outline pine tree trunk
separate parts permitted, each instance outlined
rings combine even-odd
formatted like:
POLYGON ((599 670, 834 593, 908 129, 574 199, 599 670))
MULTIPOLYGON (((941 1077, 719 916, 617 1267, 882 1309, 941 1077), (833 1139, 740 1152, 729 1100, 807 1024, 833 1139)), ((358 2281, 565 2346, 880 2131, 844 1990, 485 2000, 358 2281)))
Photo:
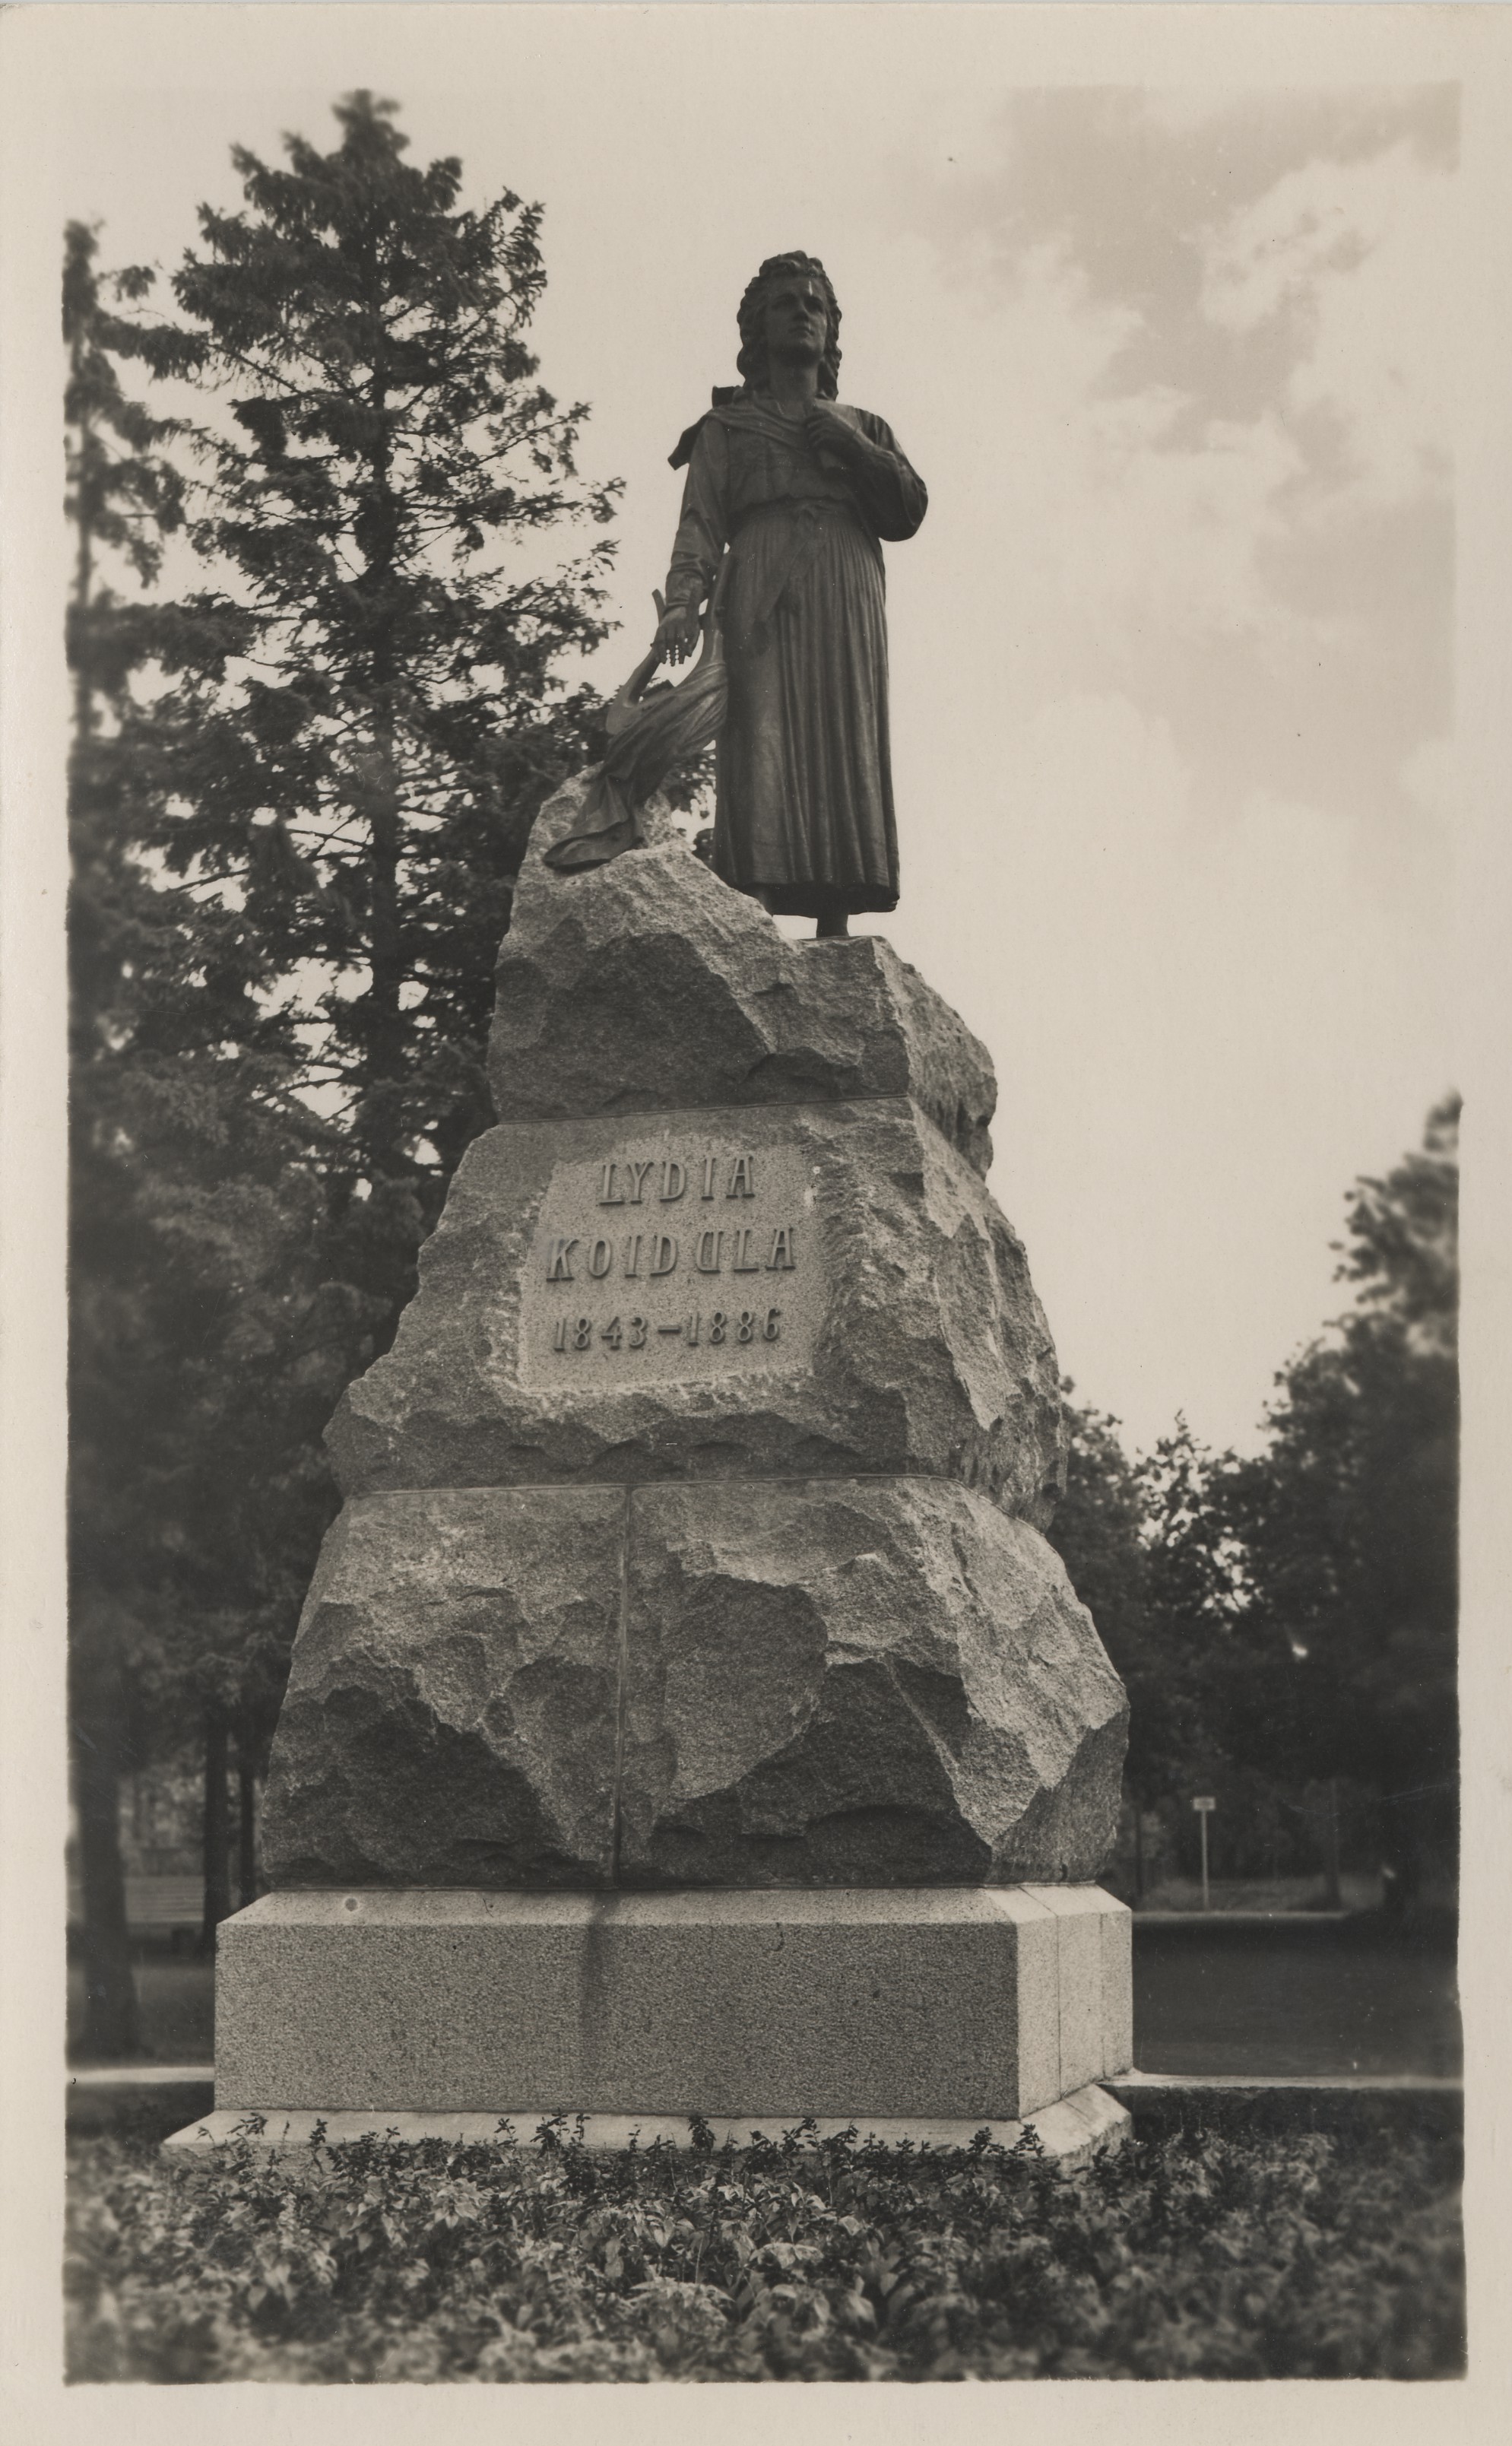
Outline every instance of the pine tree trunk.
POLYGON ((119 1709, 111 1703, 112 1690, 107 1681, 91 1695, 98 1703, 77 1711, 72 1739, 83 1893, 85 2017, 76 2053, 86 2059, 123 2061, 140 2053, 140 2016, 131 1960, 119 1822, 120 1773, 119 1709))
POLYGON ((1327 1790, 1324 1828, 1325 1841, 1325 1899, 1328 1909, 1337 1910, 1341 1907, 1340 1855, 1339 1851, 1337 1778, 1330 1778, 1327 1790))
POLYGON ((1401 1918, 1413 1896, 1417 1879, 1410 1818, 1411 1796, 1405 1794, 1388 1794, 1382 1803, 1384 1837, 1384 1907, 1389 1918, 1401 1918))
POLYGON ((255 1775, 254 1764, 248 1742, 239 1734, 237 1745, 237 1763, 239 1816, 238 1832, 238 1888, 240 1908, 247 1909, 257 1897, 255 1856, 255 1775))
POLYGON ((387 722, 381 723, 372 757, 369 798, 370 980, 367 1046, 369 1149, 376 1173, 395 1176, 405 1169, 401 1158, 401 1093, 403 1032, 401 994, 402 979, 400 918, 400 805, 393 729, 387 722))
MULTIPOLYGON (((372 687, 375 714, 371 749, 364 761, 368 849, 370 983, 367 1003, 364 1133, 375 1176, 396 1178, 408 1170, 402 1159, 401 1085, 404 1034, 401 997, 403 974, 401 931, 401 812, 395 707, 397 673, 391 612, 383 601, 392 583, 394 543, 401 522, 387 442, 381 437, 370 462, 364 514, 365 568, 361 583, 371 601, 374 628, 372 687)), ((384 437, 388 392, 383 366, 375 363, 367 395, 376 435, 384 437)), ((381 277, 376 261, 366 267, 376 289, 381 277)))
POLYGON ((230 1869, 230 1816, 228 1796, 228 1738, 225 1721, 216 1713, 206 1719, 204 1765, 203 1853, 203 1913, 199 1950, 210 1954, 215 1948, 216 1928, 231 1913, 230 1869))

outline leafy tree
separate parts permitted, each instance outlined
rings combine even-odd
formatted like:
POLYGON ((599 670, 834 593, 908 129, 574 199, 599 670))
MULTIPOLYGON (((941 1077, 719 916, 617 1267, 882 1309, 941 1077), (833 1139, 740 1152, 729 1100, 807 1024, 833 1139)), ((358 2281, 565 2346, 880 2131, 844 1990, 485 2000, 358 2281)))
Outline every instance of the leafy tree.
POLYGON ((1074 1384, 1067 1378, 1060 1388, 1067 1400, 1070 1437, 1065 1490, 1055 1509, 1048 1537, 1064 1560, 1078 1595, 1091 1610, 1109 1652, 1129 1653, 1145 1628, 1146 1559, 1142 1534, 1143 1516, 1136 1474, 1121 1447, 1118 1420, 1092 1407, 1073 1404, 1074 1384))
POLYGON ((1131 1462, 1122 1450, 1116 1419, 1085 1407, 1073 1411, 1067 1486, 1050 1533, 1130 1696, 1130 1731, 1126 1774, 1130 1790, 1145 1808, 1185 1791, 1222 1755, 1224 1679, 1238 1617, 1240 1564, 1222 1504, 1229 1459, 1215 1460, 1196 1440, 1185 1421, 1148 1455, 1131 1462))
MULTIPOLYGON (((1162 1734, 1167 1721, 1168 1692, 1148 1606, 1148 1572, 1140 1484, 1120 1442, 1117 1419, 1085 1405, 1070 1407, 1066 1486, 1048 1533, 1125 1685, 1130 1707, 1129 1741, 1124 1771, 1126 1790, 1134 1807, 1136 1894, 1144 1891, 1143 1814, 1164 1787, 1162 1734)), ((1075 1388, 1068 1379, 1061 1387, 1069 1402, 1075 1388)))
POLYGON ((1355 1306, 1279 1375, 1266 1451, 1237 1471, 1231 1518, 1245 1549, 1251 1622, 1288 1660, 1267 1714, 1253 1725, 1254 1748, 1305 1775, 1352 1778, 1380 1792, 1399 1895, 1408 1891, 1428 1855, 1452 1852, 1458 1746, 1456 1687, 1457 1322, 1457 1099, 1430 1114, 1423 1146, 1382 1180, 1361 1178, 1351 1192, 1337 1277, 1357 1287, 1355 1306))
POLYGON ((1337 1278, 1356 1287, 1355 1306, 1279 1373, 1263 1451, 1244 1460, 1204 1453, 1184 1422, 1135 1464, 1124 1456, 1112 1419, 1074 1411, 1068 1487, 1051 1533, 1130 1694, 1129 1788, 1139 1807, 1185 1799, 1198 1784, 1229 1782, 1249 1813, 1304 1818, 1292 1796, 1308 1784, 1346 1782, 1380 1795, 1397 1896, 1405 1898, 1427 1858, 1453 1852, 1457 1730, 1455 1669, 1457 1435, 1456 1102, 1451 1099, 1429 1115, 1424 1147, 1383 1179, 1359 1179, 1350 1195, 1337 1278))
MULTIPOLYGON (((1128 1690, 1131 1713, 1125 1774, 1139 1835, 1143 1813, 1187 1797, 1229 1762, 1235 1719, 1248 1696, 1252 1664, 1241 1634, 1241 1559, 1223 1508, 1231 1461, 1205 1453, 1182 1419, 1152 1453, 1132 1463, 1122 1450, 1117 1421, 1090 1408, 1073 1410, 1067 1489, 1050 1533, 1128 1690)), ((1136 1841, 1136 1882, 1143 1884, 1142 1850, 1136 1841)))
POLYGON ((1172 1434, 1141 1459, 1136 1473, 1145 1515, 1149 1606, 1170 1684, 1165 1781, 1167 1792, 1188 1794, 1194 1780, 1204 1780, 1242 1758, 1245 1726, 1253 1711, 1267 1705, 1264 1691, 1277 1661, 1259 1635, 1248 1607, 1247 1556, 1233 1515, 1233 1490, 1238 1463, 1231 1453, 1213 1454, 1198 1440, 1180 1414, 1172 1434))
MULTIPOLYGON (((1048 1536, 1064 1561, 1077 1594, 1092 1613, 1101 1638, 1131 1698, 1130 1745, 1125 1774, 1133 1792, 1148 1800, 1152 1796, 1151 1759, 1146 1754, 1160 1709, 1148 1703, 1157 1693, 1148 1686, 1158 1668, 1148 1606, 1148 1565, 1140 1481, 1121 1444, 1117 1420, 1090 1406, 1070 1406, 1066 1489, 1056 1507, 1048 1536)), ((1068 1379, 1062 1388, 1069 1401, 1075 1388, 1068 1379)))

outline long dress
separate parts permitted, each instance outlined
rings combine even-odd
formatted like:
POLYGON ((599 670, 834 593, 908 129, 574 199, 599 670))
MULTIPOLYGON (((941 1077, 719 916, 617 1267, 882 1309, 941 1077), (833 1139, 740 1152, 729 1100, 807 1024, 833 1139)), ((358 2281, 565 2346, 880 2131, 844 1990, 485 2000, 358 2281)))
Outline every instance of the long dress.
POLYGON ((844 405, 838 411, 867 445, 860 466, 845 469, 810 448, 802 424, 785 418, 768 395, 745 391, 717 405, 684 435, 672 462, 689 467, 666 592, 669 605, 701 600, 711 593, 727 545, 731 561, 721 607, 730 704, 717 744, 716 873, 740 891, 764 891, 777 913, 810 917, 892 910, 898 898, 898 850, 890 772, 883 542, 905 539, 918 530, 927 505, 926 490, 881 418, 844 405))

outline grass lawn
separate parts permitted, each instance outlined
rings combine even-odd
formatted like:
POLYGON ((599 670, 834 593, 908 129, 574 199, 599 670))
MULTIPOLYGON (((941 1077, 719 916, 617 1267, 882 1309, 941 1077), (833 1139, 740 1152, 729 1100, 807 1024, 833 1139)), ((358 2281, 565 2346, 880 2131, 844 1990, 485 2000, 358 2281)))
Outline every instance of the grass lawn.
POLYGON ((1408 2074, 1455 2078, 1461 2071, 1462 2053, 1453 1951, 1443 1939, 1428 1946, 1364 1919, 1332 1926, 1298 1915, 1271 1925, 1224 1928, 1222 1922, 1136 1929, 1133 1954, 1135 2062, 1144 2071, 1219 2075, 1408 2074))

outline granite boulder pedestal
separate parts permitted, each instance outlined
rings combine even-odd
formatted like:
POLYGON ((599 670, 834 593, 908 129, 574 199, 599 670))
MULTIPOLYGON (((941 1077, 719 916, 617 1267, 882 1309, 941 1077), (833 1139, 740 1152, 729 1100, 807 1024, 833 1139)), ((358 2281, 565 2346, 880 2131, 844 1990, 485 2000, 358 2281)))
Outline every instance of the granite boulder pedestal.
POLYGON ((346 1501, 326 1542, 300 1627, 266 1796, 263 1857, 273 1891, 219 1930, 215 2126, 252 2112, 437 2118, 582 2111, 591 2117, 839 2117, 882 2125, 1009 2124, 1067 2100, 1075 2147, 1117 2134, 1121 2110, 1079 2094, 1130 2063, 1129 1913, 1093 1883, 1113 1838, 1128 1714, 1121 1685, 1043 1531, 1063 1480, 1065 1434, 1055 1353, 1019 1242, 984 1186, 995 1086, 985 1051, 922 979, 874 938, 794 944, 655 821, 648 845, 588 874, 554 875, 541 854, 574 820, 581 782, 542 813, 501 953, 490 1067, 497 1121, 464 1156, 392 1350, 348 1390, 328 1437, 346 1501))

